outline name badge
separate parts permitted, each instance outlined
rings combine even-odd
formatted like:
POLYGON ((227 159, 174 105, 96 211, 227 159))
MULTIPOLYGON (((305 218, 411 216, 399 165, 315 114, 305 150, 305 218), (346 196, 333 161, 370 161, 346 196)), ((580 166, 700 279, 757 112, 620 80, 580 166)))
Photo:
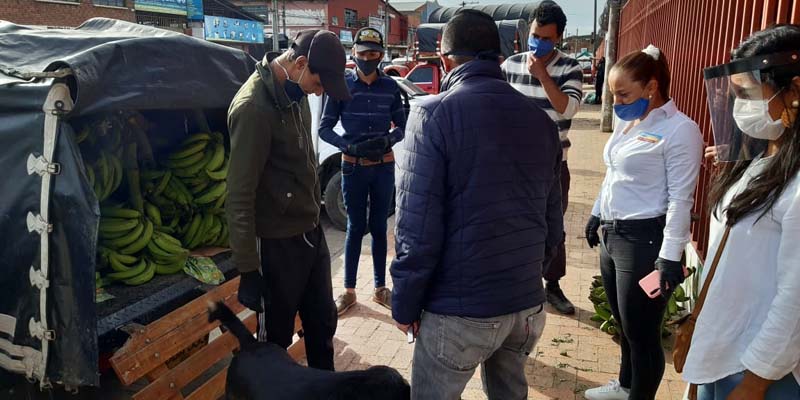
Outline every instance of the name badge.
POLYGON ((641 133, 637 138, 637 140, 646 142, 651 143, 657 143, 662 140, 663 136, 652 133, 641 133))

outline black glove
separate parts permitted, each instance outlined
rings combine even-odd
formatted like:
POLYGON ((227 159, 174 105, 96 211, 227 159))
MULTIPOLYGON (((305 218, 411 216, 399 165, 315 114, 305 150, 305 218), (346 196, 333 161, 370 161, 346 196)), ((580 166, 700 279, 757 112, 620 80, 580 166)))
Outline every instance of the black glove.
POLYGON ((242 272, 240 279, 240 283, 238 291, 238 301, 243 305, 256 312, 263 312, 262 302, 264 282, 259 272, 259 271, 242 272))
POLYGON ((585 236, 590 249, 600 244, 600 239, 598 233, 598 229, 600 228, 601 222, 600 218, 594 215, 591 215, 586 225, 585 230, 585 236))
POLYGON ((388 136, 379 137, 367 140, 356 145, 364 157, 372 161, 380 161, 387 152, 391 145, 388 136))
POLYGON ((685 279, 683 268, 681 262, 664 259, 659 257, 655 263, 656 269, 660 270, 660 290, 663 297, 668 298, 671 294, 685 279))

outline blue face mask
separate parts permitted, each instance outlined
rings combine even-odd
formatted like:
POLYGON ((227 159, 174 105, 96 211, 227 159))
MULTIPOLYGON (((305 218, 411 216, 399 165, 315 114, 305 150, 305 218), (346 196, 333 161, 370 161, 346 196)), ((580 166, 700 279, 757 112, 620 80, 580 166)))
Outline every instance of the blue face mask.
POLYGON ((636 101, 632 103, 628 104, 620 104, 614 105, 614 111, 617 116, 622 120, 627 121, 632 121, 641 118, 645 113, 649 107, 649 99, 641 98, 636 101))
MULTIPOLYGON (((306 95, 306 94, 299 84, 303 78, 304 74, 308 67, 306 67, 301 73, 301 74, 297 81, 294 81, 287 78, 284 84, 284 88, 287 96, 291 101, 299 103, 306 95)), ((287 76, 288 78, 288 71, 287 76)))
POLYGON ((544 39, 540 39, 530 36, 528 42, 529 49, 533 54, 536 58, 541 58, 546 56, 555 49, 555 44, 551 41, 544 39))

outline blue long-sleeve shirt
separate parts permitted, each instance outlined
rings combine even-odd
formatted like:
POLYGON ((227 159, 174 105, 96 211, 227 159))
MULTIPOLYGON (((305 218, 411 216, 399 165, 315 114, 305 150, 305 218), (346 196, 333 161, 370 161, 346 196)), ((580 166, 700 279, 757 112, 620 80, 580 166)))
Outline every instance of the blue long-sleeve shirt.
POLYGON ((319 134, 321 139, 341 149, 347 145, 359 143, 372 138, 389 135, 392 143, 397 143, 403 139, 406 122, 406 117, 401 98, 400 89, 395 81, 390 77, 381 74, 375 82, 368 84, 361 80, 355 72, 347 71, 346 80, 352 96, 350 101, 338 101, 328 96, 325 104, 322 119, 320 123, 319 134), (345 132, 342 137, 333 130, 340 118, 345 132), (391 129, 391 123, 395 123, 395 128, 391 129))

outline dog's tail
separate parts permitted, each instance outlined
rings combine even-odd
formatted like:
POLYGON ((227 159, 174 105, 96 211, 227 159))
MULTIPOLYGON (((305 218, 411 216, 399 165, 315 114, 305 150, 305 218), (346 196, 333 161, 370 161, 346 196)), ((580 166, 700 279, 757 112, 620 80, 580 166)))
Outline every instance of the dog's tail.
POLYGON ((252 334, 245 325, 233 312, 229 307, 222 302, 220 301, 215 303, 209 302, 208 309, 209 313, 208 322, 218 321, 234 335, 238 339, 240 346, 246 344, 255 343, 256 341, 252 334))

